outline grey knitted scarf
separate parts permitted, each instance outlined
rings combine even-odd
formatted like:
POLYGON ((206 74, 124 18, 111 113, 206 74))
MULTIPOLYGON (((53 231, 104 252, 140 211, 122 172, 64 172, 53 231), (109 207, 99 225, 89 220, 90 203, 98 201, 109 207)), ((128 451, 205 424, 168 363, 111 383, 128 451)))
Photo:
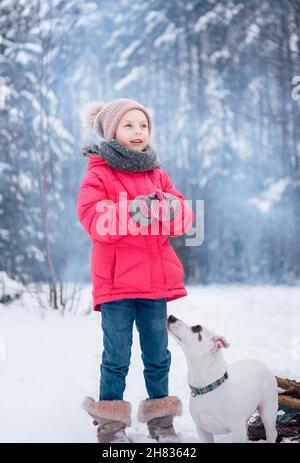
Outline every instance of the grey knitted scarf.
POLYGON ((92 145, 83 149, 81 154, 84 156, 99 156, 106 160, 109 166, 117 169, 135 172, 142 171, 147 171, 160 166, 161 164, 156 152, 152 147, 148 146, 146 150, 140 151, 127 147, 121 144, 115 139, 101 142, 100 145, 92 145))

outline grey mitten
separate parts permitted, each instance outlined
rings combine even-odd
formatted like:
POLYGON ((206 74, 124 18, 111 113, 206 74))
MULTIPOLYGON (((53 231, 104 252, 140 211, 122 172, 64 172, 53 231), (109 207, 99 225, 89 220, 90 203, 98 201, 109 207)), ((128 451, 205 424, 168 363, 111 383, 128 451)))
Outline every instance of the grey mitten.
POLYGON ((180 206, 180 202, 177 197, 171 194, 163 192, 159 189, 156 189, 156 191, 147 195, 140 195, 130 202, 129 211, 133 219, 134 220, 142 225, 149 225, 153 221, 154 217, 161 221, 168 221, 173 219, 178 213, 180 206))
POLYGON ((142 226, 147 226, 153 221, 154 217, 151 212, 151 201, 152 197, 148 198, 150 196, 154 194, 149 195, 142 195, 138 196, 131 201, 129 205, 129 212, 133 220, 138 223, 142 226))

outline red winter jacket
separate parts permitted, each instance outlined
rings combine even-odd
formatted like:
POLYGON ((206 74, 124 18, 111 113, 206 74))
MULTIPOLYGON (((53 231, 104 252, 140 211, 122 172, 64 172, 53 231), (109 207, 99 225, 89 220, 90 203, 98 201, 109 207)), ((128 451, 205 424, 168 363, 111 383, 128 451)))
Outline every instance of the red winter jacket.
POLYGON ((167 237, 183 235, 192 225, 194 218, 194 212, 181 193, 174 186, 167 173, 158 167, 144 172, 131 172, 111 168, 105 160, 97 156, 90 156, 87 170, 79 188, 78 197, 78 216, 82 225, 92 240, 91 275, 93 283, 93 310, 101 311, 101 303, 126 298, 150 298, 156 299, 165 297, 169 301, 188 295, 184 285, 184 269, 167 237), (156 188, 174 195, 180 200, 181 207, 178 215, 170 221, 166 222, 167 230, 162 222, 155 218, 157 228, 155 233, 149 233, 154 224, 142 226, 133 221, 128 210, 129 202, 137 196, 154 192, 156 188), (106 235, 100 230, 99 224, 105 215, 106 235), (103 200, 109 200, 106 207, 99 207, 103 200), (130 234, 125 224, 126 220, 130 221, 130 234), (124 204, 126 208, 124 213, 124 204))

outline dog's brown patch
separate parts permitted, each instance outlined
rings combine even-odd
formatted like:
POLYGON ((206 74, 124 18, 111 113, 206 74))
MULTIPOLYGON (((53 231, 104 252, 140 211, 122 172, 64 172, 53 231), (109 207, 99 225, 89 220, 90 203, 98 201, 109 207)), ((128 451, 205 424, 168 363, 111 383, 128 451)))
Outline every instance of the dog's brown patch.
POLYGON ((202 341, 202 337, 200 333, 198 335, 198 340, 199 342, 202 341))
POLYGON ((191 329, 194 333, 200 333, 202 330, 202 326, 200 325, 194 325, 196 326, 192 326, 191 329))

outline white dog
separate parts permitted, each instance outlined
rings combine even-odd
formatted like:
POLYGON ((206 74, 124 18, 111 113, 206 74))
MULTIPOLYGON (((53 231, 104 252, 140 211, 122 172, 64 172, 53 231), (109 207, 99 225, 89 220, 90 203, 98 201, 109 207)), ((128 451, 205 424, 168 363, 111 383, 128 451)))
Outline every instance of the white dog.
POLYGON ((241 360, 228 365, 224 359, 221 348, 229 347, 228 342, 221 336, 216 336, 207 329, 199 325, 190 327, 172 315, 168 316, 168 331, 181 347, 187 360, 188 370, 188 381, 191 391, 189 406, 191 415, 195 423, 199 438, 204 442, 214 442, 213 435, 232 433, 234 443, 247 441, 247 422, 257 409, 265 427, 267 442, 276 442, 277 435, 276 422, 278 407, 278 394, 276 378, 270 369, 263 363, 253 359, 241 360))

